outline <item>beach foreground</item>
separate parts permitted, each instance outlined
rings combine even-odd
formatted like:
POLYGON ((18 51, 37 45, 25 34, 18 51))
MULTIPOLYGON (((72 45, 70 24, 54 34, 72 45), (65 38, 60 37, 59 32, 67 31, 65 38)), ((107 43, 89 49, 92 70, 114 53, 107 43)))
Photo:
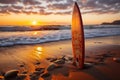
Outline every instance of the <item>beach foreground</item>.
POLYGON ((3 74, 5 77, 5 73, 10 70, 15 71, 15 70, 18 71, 16 77, 12 79, 5 79, 8 80, 120 80, 120 75, 119 77, 120 71, 120 62, 115 60, 118 58, 120 58, 120 36, 113 36, 109 37, 102 37, 96 38, 86 39, 85 44, 86 49, 85 58, 85 63, 89 64, 82 70, 78 69, 73 65, 72 64, 72 47, 71 40, 60 41, 47 43, 31 45, 19 45, 8 47, 0 47, 0 56, 1 54, 0 61, 0 80, 3 80, 3 74))

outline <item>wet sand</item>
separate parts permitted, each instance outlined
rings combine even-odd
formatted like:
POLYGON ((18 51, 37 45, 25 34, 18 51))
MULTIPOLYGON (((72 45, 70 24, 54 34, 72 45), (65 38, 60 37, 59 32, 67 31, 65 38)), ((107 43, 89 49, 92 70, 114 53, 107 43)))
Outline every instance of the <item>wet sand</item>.
MULTIPOLYGON (((93 66, 84 69, 82 70, 77 69, 76 67, 72 65, 72 60, 70 59, 72 56, 72 47, 71 40, 69 40, 54 42, 40 44, 30 45, 19 45, 8 47, 0 47, 0 72, 3 73, 4 73, 10 70, 15 70, 13 69, 19 70, 19 74, 21 74, 24 72, 26 72, 27 77, 21 80, 62 80, 120 80, 120 75, 119 77, 120 71, 120 63, 113 60, 113 58, 120 58, 120 36, 112 36, 110 37, 102 37, 96 38, 86 39, 85 43, 86 51, 85 58, 85 62, 93 64, 91 65, 93 66), (52 61, 50 62, 49 58, 56 58, 58 59, 64 56, 65 56, 66 59, 64 64, 60 64, 57 66, 61 66, 61 67, 53 69, 52 71, 47 71, 46 69, 51 63, 54 63, 54 61, 52 61), (44 70, 45 73, 48 72, 50 75, 44 78, 41 77, 41 75, 37 75, 38 78, 30 79, 30 76, 28 75, 33 75, 33 72, 34 74, 36 68, 45 68, 45 72, 44 70)), ((4 75, 0 74, 2 78, 2 76, 4 75)))

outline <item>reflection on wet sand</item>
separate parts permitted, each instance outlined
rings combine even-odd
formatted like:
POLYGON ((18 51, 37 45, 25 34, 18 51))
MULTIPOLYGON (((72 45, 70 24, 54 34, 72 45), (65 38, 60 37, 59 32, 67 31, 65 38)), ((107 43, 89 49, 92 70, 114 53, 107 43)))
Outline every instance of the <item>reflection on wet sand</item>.
POLYGON ((38 51, 35 51, 39 54, 42 54, 43 48, 41 47, 37 47, 36 50, 38 51))
POLYGON ((31 55, 36 57, 36 60, 41 60, 43 57, 43 48, 40 46, 36 46, 33 51, 32 54, 34 55, 31 55))

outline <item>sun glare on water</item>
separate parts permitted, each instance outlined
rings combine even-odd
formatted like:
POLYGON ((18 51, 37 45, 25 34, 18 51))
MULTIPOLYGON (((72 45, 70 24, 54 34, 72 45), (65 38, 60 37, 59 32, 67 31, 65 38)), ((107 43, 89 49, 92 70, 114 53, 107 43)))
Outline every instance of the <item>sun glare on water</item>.
POLYGON ((33 35, 37 35, 39 33, 35 32, 34 31, 33 35))

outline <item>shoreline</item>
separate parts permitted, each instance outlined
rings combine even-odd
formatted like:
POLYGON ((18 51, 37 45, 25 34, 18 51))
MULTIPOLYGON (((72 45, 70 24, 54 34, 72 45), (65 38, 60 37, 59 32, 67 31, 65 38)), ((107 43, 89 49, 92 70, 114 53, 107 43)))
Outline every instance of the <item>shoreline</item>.
MULTIPOLYGON (((71 61, 65 61, 65 64, 59 65, 63 67, 61 68, 59 68, 52 71, 47 71, 52 75, 45 79, 46 80, 55 80, 55 79, 59 80, 63 79, 64 80, 117 80, 115 79, 119 80, 120 79, 119 74, 120 74, 119 70, 120 72, 119 66, 120 68, 120 63, 117 63, 113 61, 113 58, 116 57, 120 58, 120 53, 119 55, 120 49, 120 44, 119 39, 120 41, 120 36, 110 36, 108 37, 103 37, 95 38, 85 39, 85 45, 86 49, 85 62, 87 62, 92 63, 92 67, 91 67, 87 69, 79 70, 77 69, 73 66, 71 61), (99 58, 104 54, 112 56, 110 57, 104 57, 103 62, 100 63, 98 62, 99 58), (65 72, 62 72, 63 71, 65 72)), ((62 41, 52 42, 40 44, 26 45, 17 45, 10 47, 0 47, 0 51, 1 56, 0 61, 1 59, 0 66, 0 72, 7 72, 7 71, 16 69, 20 71, 21 74, 23 71, 27 71, 27 76, 32 73, 35 72, 35 69, 40 67, 45 68, 47 68, 52 62, 49 61, 48 58, 57 58, 57 59, 64 56, 64 54, 66 58, 71 57, 72 57, 72 47, 71 40, 64 40, 62 41), (19 66, 23 64, 25 64, 23 68, 19 66), (39 62, 41 63, 38 65, 35 64, 39 62)), ((39 80, 44 80, 40 77, 39 75, 39 80)), ((31 80, 28 78, 24 80, 31 80)))

